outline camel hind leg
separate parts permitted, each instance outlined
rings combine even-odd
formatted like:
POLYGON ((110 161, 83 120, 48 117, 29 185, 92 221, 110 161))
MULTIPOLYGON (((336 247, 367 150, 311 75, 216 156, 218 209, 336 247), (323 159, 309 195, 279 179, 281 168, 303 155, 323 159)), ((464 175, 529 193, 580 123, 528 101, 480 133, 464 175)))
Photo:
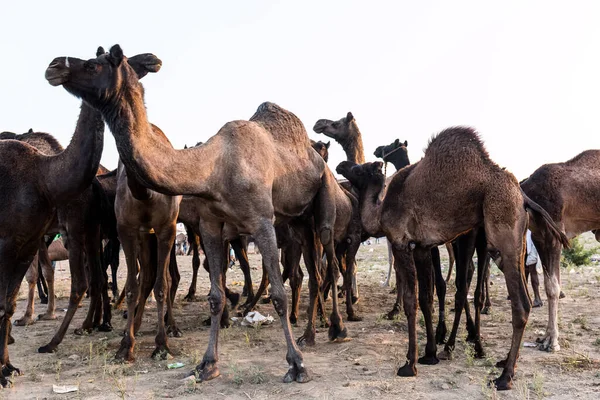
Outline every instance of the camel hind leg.
POLYGON ((14 321, 14 325, 19 326, 26 326, 34 323, 35 322, 33 318, 35 297, 35 286, 38 279, 38 264, 39 252, 35 256, 33 260, 26 273, 26 280, 28 284, 28 300, 25 314, 21 318, 14 321))
POLYGON ((38 261, 44 277, 47 283, 48 292, 48 303, 46 312, 38 316, 38 319, 43 320, 56 320, 55 307, 55 303, 56 299, 54 287, 54 269, 52 266, 52 262, 49 256, 47 247, 43 244, 40 248, 39 252, 38 261))

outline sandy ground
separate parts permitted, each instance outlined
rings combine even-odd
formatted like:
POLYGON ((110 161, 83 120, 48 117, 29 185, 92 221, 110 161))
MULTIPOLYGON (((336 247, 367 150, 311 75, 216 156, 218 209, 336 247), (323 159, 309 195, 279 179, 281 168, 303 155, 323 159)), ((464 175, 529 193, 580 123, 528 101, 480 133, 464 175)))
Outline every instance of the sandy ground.
MULTIPOLYGON (((600 392, 600 266, 587 266, 563 272, 563 289, 567 296, 560 303, 561 352, 551 354, 530 348, 522 348, 514 389, 509 392, 497 393, 486 384, 500 373, 493 365, 508 352, 511 331, 510 309, 503 276, 493 269, 493 313, 483 317, 482 330, 487 359, 473 359, 471 348, 464 343, 466 331, 461 327, 454 360, 441 362, 435 366, 419 366, 419 377, 401 378, 394 376, 398 365, 404 362, 407 346, 406 325, 404 315, 396 321, 387 321, 382 317, 392 306, 395 297, 380 285, 387 270, 387 251, 384 240, 379 244, 361 246, 359 257, 360 301, 357 308, 364 321, 346 323, 351 340, 343 343, 328 343, 326 329, 318 331, 316 347, 304 349, 305 362, 314 380, 305 384, 282 384, 281 379, 287 370, 285 342, 279 322, 258 328, 235 326, 221 331, 220 344, 221 378, 198 384, 183 381, 184 376, 199 362, 207 345, 208 331, 201 323, 209 314, 206 298, 209 287, 207 275, 202 269, 199 281, 199 302, 182 302, 191 278, 191 257, 178 257, 182 280, 176 306, 176 317, 184 333, 184 337, 169 339, 174 358, 168 361, 155 361, 150 358, 154 345, 156 310, 152 302, 146 312, 136 347, 137 361, 129 365, 112 362, 126 321, 117 312, 113 318, 114 331, 109 333, 95 332, 87 336, 75 336, 72 330, 81 324, 88 302, 79 311, 64 341, 55 354, 37 354, 37 348, 48 342, 60 321, 38 321, 29 327, 13 327, 16 344, 9 346, 12 363, 24 371, 24 376, 14 378, 13 388, 0 390, 1 398, 93 398, 102 399, 123 398, 145 399, 182 397, 220 399, 345 398, 478 399, 482 398, 519 399, 553 398, 558 399, 599 399, 600 392), (53 394, 53 384, 80 386, 77 393, 53 394), (167 363, 184 362, 184 369, 168 370, 167 363)), ((57 314, 61 320, 67 305, 70 283, 67 262, 57 264, 57 314)), ((525 342, 533 342, 545 327, 548 309, 545 305, 532 311, 525 335, 525 342)), ((238 266, 227 275, 232 288, 240 292, 243 279, 238 266)), ((297 337, 302 333, 306 322, 306 300, 303 296, 300 319, 293 333, 297 337)), ((254 282, 259 283, 260 256, 251 254, 254 282)), ((23 284, 15 317, 20 317, 24 311, 25 286, 23 284)), ((446 300, 449 311, 453 302, 454 286, 452 280, 446 300)), ((275 315, 271 305, 259 305, 260 313, 275 315)), ((420 351, 425 345, 423 328, 418 327, 420 351)), ((123 261, 120 273, 120 286, 124 283, 125 269, 123 261)), ((447 254, 442 250, 444 273, 447 269, 447 254)), ((37 300, 36 315, 44 310, 37 300)), ((454 317, 448 310, 449 324, 454 317)), ((591 243, 590 234, 585 239, 591 243)))

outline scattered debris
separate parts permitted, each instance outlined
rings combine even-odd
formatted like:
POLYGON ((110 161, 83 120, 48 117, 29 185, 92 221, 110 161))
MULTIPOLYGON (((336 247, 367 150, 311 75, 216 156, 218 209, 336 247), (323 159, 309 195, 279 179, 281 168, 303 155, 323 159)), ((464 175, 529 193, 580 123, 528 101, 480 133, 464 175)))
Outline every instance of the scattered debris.
POLYGON ((246 316, 242 318, 238 317, 232 317, 231 320, 235 322, 239 322, 241 326, 256 326, 266 324, 264 325, 270 324, 274 322, 274 318, 270 315, 264 316, 257 311, 252 311, 254 312, 249 312, 246 316))
POLYGON ((535 348, 539 346, 535 343, 531 342, 523 342, 523 347, 531 348, 535 348))
POLYGON ((59 394, 63 394, 72 392, 76 392, 80 389, 78 385, 53 385, 53 392, 59 394))
POLYGON ((171 363, 167 365, 167 368, 170 369, 177 369, 181 368, 185 366, 186 365, 180 362, 174 362, 176 363, 171 363))

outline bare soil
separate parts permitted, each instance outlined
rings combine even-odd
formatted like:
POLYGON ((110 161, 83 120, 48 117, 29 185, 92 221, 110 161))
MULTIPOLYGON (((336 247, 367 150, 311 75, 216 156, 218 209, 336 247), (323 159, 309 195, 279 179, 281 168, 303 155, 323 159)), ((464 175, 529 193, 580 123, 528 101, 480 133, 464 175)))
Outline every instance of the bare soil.
MULTIPOLYGON (((474 359, 471 347, 465 344, 466 332, 462 323, 454 360, 441 362, 435 366, 419 366, 417 378, 398 378, 395 373, 398 366, 404 363, 407 346, 406 322, 403 315, 396 321, 385 320, 383 316, 392 306, 395 295, 381 285, 387 271, 387 249, 383 239, 380 244, 362 245, 359 254, 360 301, 357 308, 364 321, 346 323, 351 340, 341 343, 328 343, 326 328, 318 332, 316 346, 304 349, 305 363, 312 374, 312 382, 285 384, 280 382, 287 369, 285 344, 278 318, 275 323, 257 328, 236 326, 220 331, 220 378, 198 384, 182 379, 201 359, 207 344, 209 330, 201 322, 210 315, 206 298, 209 288, 207 273, 200 271, 197 302, 183 302, 191 277, 191 257, 178 257, 182 279, 176 304, 176 317, 184 333, 183 338, 169 338, 169 345, 175 356, 169 361, 154 361, 150 357, 155 345, 156 307, 150 302, 136 347, 137 362, 129 364, 114 363, 113 358, 119 345, 125 321, 117 311, 113 317, 114 332, 97 332, 84 336, 75 336, 73 331, 83 320, 88 301, 84 303, 56 354, 37 354, 37 348, 47 343, 57 328, 67 306, 70 282, 67 262, 57 263, 57 321, 39 321, 28 327, 12 327, 16 343, 9 347, 11 361, 25 373, 15 378, 13 388, 0 390, 0 398, 95 399, 131 398, 141 399, 184 397, 217 399, 344 398, 479 399, 483 398, 516 399, 552 398, 557 399, 599 399, 600 393, 600 266, 589 266, 562 271, 563 289, 567 296, 560 301, 561 352, 551 354, 527 347, 522 348, 513 391, 496 393, 487 383, 499 374, 494 363, 505 357, 511 341, 510 309, 503 276, 493 268, 492 313, 483 317, 482 328, 486 359, 474 359), (78 393, 53 394, 52 385, 79 385, 78 393), (167 363, 181 362, 186 365, 181 369, 167 370, 167 363)), ((544 332, 548 311, 545 305, 532 311, 523 341, 532 342, 544 332)), ((237 265, 228 274, 229 286, 241 293, 243 277, 237 265)), ((306 321, 305 312, 307 304, 303 296, 299 323, 293 329, 296 337, 302 334, 306 321)), ((260 281, 260 255, 250 254, 254 282, 260 281)), ((22 286, 15 319, 24 313, 26 288, 22 286)), ((454 285, 451 280, 446 301, 448 311, 453 305, 454 285)), ((276 316, 271 305, 262 304, 257 311, 276 316)), ((125 264, 122 258, 119 285, 125 282, 125 264)), ((421 352, 425 343, 423 327, 418 327, 421 352)), ((447 272, 447 256, 442 248, 444 270, 447 272)), ((37 301, 36 314, 45 310, 37 301)), ((454 314, 448 312, 449 330, 454 314)), ((585 240, 592 242, 589 234, 585 240)))

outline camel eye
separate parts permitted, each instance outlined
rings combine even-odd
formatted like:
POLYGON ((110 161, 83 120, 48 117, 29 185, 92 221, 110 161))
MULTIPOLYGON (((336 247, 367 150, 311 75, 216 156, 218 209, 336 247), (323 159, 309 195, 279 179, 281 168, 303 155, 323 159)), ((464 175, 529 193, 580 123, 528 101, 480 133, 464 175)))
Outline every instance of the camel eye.
POLYGON ((89 72, 95 72, 97 71, 99 66, 98 64, 86 62, 84 65, 85 70, 89 72))

